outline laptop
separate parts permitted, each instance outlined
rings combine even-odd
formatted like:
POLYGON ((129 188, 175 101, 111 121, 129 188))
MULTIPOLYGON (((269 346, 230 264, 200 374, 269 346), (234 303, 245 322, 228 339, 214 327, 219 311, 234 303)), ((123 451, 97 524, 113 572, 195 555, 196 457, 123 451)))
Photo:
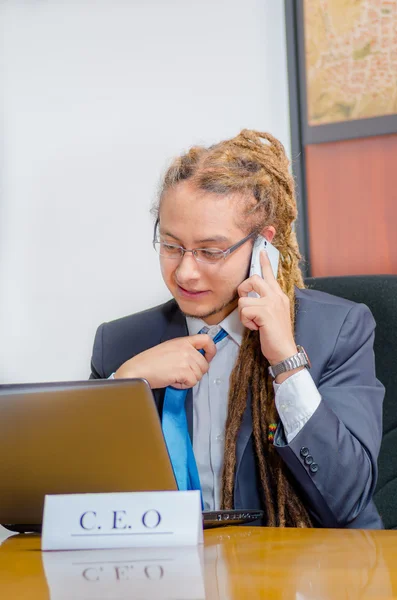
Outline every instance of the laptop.
MULTIPOLYGON (((163 436, 159 416, 151 390, 147 382, 141 379, 123 380, 94 380, 78 382, 6 385, 0 386, 0 523, 14 531, 41 531, 44 498, 46 494, 61 494, 177 490, 177 485, 163 436)), ((204 527, 243 523, 261 519, 264 513, 260 510, 204 511, 203 516, 204 527)))

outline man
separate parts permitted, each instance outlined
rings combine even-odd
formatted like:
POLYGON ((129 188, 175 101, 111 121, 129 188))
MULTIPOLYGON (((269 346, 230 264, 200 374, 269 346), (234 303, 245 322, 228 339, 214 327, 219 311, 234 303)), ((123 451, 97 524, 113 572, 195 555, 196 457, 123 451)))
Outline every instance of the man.
POLYGON ((266 513, 265 524, 273 526, 303 526, 379 528, 383 525, 372 500, 377 474, 377 459, 381 438, 383 387, 376 379, 373 354, 374 320, 368 308, 330 295, 304 289, 299 263, 300 257, 292 224, 297 216, 293 180, 283 146, 270 135, 244 129, 238 136, 208 148, 195 147, 175 160, 166 174, 155 211, 157 218, 154 245, 159 253, 163 278, 174 299, 159 307, 100 326, 95 339, 92 361, 92 377, 145 378, 152 387, 160 415, 169 410, 163 407, 169 388, 189 389, 185 406, 205 508, 263 508, 266 513), (276 281, 265 253, 261 255, 262 276, 248 277, 253 242, 260 233, 281 252, 276 281), (216 346, 212 340, 222 330, 226 336, 216 346))

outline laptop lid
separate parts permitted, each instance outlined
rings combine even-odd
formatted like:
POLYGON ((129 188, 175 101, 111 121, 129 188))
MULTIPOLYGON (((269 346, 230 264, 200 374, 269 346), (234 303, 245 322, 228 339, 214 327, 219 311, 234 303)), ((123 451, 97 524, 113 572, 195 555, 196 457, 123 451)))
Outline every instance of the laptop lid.
POLYGON ((162 433, 160 420, 150 387, 145 380, 93 380, 78 382, 0 386, 0 524, 41 524, 45 494, 91 493, 166 490, 176 490, 177 486, 162 433))

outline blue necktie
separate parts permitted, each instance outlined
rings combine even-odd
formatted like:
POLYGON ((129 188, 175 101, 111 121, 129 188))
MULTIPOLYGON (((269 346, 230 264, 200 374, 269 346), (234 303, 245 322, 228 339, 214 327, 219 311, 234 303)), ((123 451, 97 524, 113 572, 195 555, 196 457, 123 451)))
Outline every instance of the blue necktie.
MULTIPOLYGON (((170 386, 166 388, 163 407, 162 422, 162 428, 177 484, 179 490, 201 490, 200 480, 191 442, 188 430, 185 408, 185 402, 188 389, 178 389, 170 386)), ((213 340, 215 344, 225 338, 229 334, 222 328, 216 335, 213 340)), ((204 354, 204 350, 199 350, 200 354, 204 354)))

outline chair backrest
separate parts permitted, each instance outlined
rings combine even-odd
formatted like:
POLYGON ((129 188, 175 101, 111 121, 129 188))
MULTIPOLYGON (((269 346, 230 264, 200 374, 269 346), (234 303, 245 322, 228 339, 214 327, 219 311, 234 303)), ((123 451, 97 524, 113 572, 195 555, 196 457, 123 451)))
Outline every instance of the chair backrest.
POLYGON ((397 529, 397 275, 370 275, 366 276, 347 276, 339 277, 307 278, 305 282, 308 288, 319 290, 357 302, 366 304, 370 309, 377 324, 374 343, 377 376, 386 388, 383 415, 383 437, 379 460, 379 475, 374 500, 382 517, 385 527, 389 529, 397 529))

